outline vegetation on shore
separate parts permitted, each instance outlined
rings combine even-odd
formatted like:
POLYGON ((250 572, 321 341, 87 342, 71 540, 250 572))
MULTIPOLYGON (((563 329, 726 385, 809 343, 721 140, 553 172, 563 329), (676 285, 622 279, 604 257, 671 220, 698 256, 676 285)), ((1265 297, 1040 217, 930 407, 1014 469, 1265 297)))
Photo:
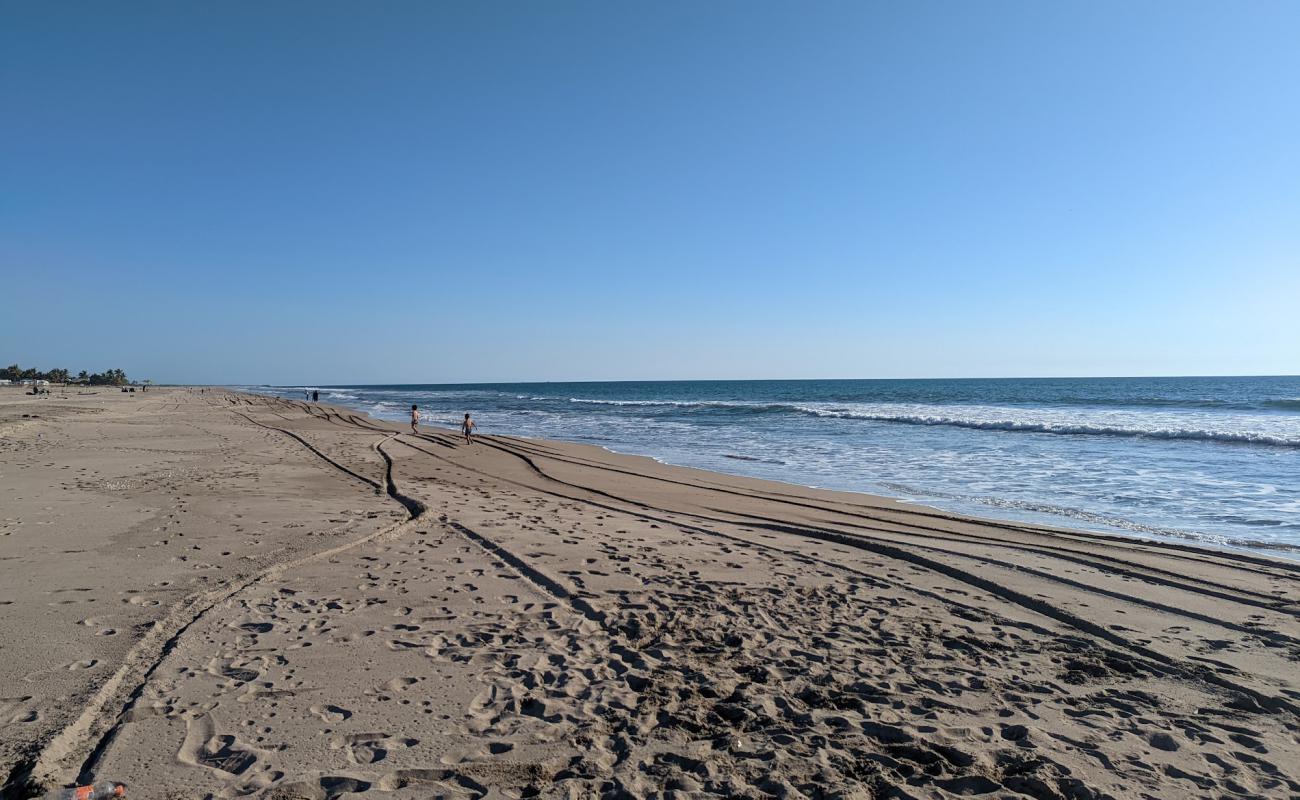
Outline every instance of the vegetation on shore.
POLYGON ((122 369, 109 369, 104 372, 91 374, 83 370, 74 377, 67 369, 57 368, 42 372, 34 368, 22 368, 15 363, 0 370, 0 380, 18 381, 23 380, 45 380, 51 383, 83 383, 91 385, 102 385, 121 386, 131 382, 122 369))

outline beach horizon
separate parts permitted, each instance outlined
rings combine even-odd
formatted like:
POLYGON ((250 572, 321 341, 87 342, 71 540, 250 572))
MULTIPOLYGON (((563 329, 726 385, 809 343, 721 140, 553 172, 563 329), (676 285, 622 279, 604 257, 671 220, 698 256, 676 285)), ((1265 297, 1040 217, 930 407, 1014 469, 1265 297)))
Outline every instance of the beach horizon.
POLYGON ((861 493, 825 490, 662 463, 587 444, 492 434, 466 444, 454 428, 389 422, 345 406, 211 389, 167 388, 56 399, 0 396, 5 484, 3 682, 7 687, 3 749, 6 798, 91 778, 125 782, 134 797, 262 796, 276 798, 544 796, 931 797, 997 794, 1060 798, 1294 793, 1300 694, 1300 564, 1264 555, 962 515, 861 493))

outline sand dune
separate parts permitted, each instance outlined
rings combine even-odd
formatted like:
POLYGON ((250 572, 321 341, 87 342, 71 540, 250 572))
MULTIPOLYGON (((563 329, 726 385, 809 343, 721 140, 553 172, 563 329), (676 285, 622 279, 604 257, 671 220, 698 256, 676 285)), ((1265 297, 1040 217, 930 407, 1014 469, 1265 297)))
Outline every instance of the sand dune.
POLYGON ((828 492, 679 468, 579 445, 493 436, 468 446, 444 430, 419 434, 342 409, 221 392, 163 391, 132 399, 109 395, 54 400, 3 399, 0 676, 0 756, 10 792, 93 776, 127 782, 133 797, 399 798, 554 797, 1287 797, 1300 795, 1300 562, 966 518, 863 495, 828 492))

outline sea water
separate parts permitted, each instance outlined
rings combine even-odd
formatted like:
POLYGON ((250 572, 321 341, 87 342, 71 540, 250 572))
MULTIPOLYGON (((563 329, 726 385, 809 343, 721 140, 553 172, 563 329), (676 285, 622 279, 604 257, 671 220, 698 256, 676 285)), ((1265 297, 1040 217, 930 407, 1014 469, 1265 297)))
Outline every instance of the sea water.
POLYGON ((472 412, 481 433, 572 440, 682 465, 825 488, 876 493, 968 514, 1236 548, 1259 549, 1300 558, 1300 377, 1201 377, 1191 378, 715 381, 281 387, 238 387, 298 399, 306 388, 319 388, 322 401, 354 407, 384 419, 406 421, 412 404, 419 405, 426 424, 457 428, 464 412, 472 412))

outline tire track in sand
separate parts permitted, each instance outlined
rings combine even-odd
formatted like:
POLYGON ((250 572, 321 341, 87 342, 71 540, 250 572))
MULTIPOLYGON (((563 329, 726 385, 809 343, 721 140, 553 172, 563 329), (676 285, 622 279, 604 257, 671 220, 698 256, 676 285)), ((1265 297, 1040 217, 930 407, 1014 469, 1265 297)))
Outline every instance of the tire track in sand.
MULTIPOLYGON (((763 522, 754 526, 778 532, 834 543, 915 565, 985 591, 1005 601, 1045 616, 1095 638, 1124 649, 1156 664, 1186 679, 1199 680, 1245 696, 1259 706, 1272 712, 1285 711, 1300 719, 1300 706, 1284 698, 1264 693, 1226 678, 1203 666, 1191 664, 1132 641, 1100 625, 1044 600, 1026 594, 969 571, 908 550, 903 547, 825 529, 763 522)), ((526 455, 484 439, 485 444, 522 460, 539 476, 562 485, 599 495, 643 509, 651 509, 646 504, 551 476, 526 455)), ((736 524, 731 521, 685 512, 673 512, 717 523, 736 524)), ((980 557, 966 555, 968 559, 979 561, 980 557)))
POLYGON ((177 646, 182 636, 209 611, 251 586, 311 562, 330 557, 378 539, 397 536, 414 527, 426 510, 424 504, 399 492, 392 480, 392 460, 383 447, 387 439, 372 446, 386 460, 386 487, 342 465, 296 433, 254 420, 243 413, 232 408, 228 409, 253 424, 288 436, 332 467, 400 503, 409 513, 408 519, 349 542, 290 561, 278 563, 245 578, 233 580, 221 586, 189 596, 174 607, 129 651, 122 664, 92 697, 79 717, 50 741, 33 760, 17 765, 4 784, 7 797, 33 796, 42 789, 68 781, 81 754, 87 753, 76 768, 78 783, 92 780, 98 763, 112 743, 158 667, 177 646))

